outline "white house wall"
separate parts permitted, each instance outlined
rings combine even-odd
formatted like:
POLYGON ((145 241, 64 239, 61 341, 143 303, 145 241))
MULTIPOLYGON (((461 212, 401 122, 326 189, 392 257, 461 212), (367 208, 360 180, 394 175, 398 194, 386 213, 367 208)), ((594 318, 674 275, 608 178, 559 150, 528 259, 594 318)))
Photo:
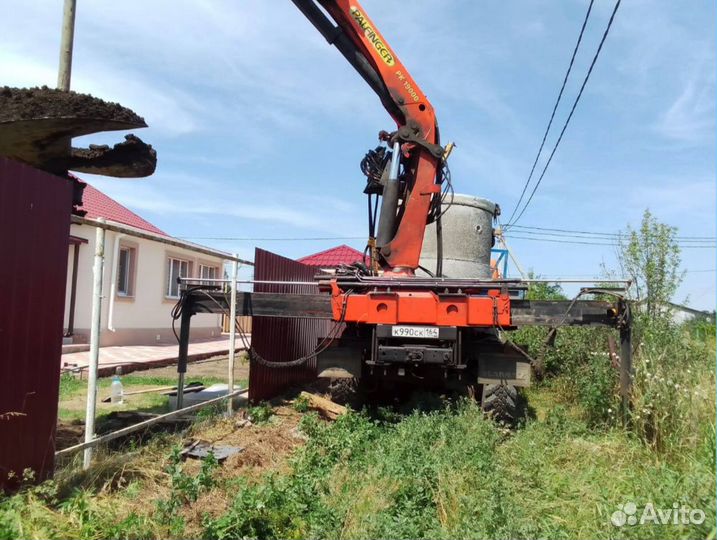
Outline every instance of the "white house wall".
MULTIPOLYGON (((219 278, 223 269, 223 259, 160 243, 107 231, 105 239, 105 261, 103 277, 102 321, 101 345, 176 343, 171 327, 171 311, 177 300, 165 297, 167 278, 167 257, 172 256, 190 261, 192 265, 192 276, 198 276, 199 264, 219 267, 219 278), (114 332, 109 327, 110 296, 112 288, 112 271, 118 237, 136 247, 134 290, 133 298, 115 296, 113 321, 114 332)), ((88 240, 86 244, 80 244, 79 253, 74 325, 74 334, 79 342, 89 338, 91 314, 93 277, 92 272, 95 248, 96 229, 85 225, 72 224, 71 235, 88 240)), ((220 336, 221 315, 199 314, 192 317, 192 339, 208 338, 220 336)), ((68 247, 68 272, 65 309, 65 330, 68 324, 72 276, 73 246, 68 247)))

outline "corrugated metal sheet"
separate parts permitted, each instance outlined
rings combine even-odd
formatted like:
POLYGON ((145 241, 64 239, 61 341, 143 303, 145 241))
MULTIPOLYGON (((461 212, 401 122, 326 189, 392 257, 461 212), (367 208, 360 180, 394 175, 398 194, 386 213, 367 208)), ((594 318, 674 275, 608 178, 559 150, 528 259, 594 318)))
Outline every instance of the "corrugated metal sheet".
MULTIPOLYGON (((312 319, 259 317, 255 316, 253 320, 252 337, 252 346, 258 354, 267 360, 278 362, 295 360, 314 351, 320 339, 326 336, 333 323, 329 321, 312 319)), ((263 400, 273 397, 289 387, 313 379, 316 375, 317 360, 313 358, 302 366, 287 368, 266 367, 253 361, 250 366, 249 395, 250 400, 263 400)), ((313 281, 316 269, 299 262, 256 248, 254 280, 289 281, 313 281)), ((296 294, 316 294, 316 287, 309 285, 299 285, 255 284, 255 292, 289 293, 296 294)))
POLYGON ((51 475, 54 465, 54 440, 58 403, 60 363, 72 192, 71 181, 40 171, 28 166, 0 157, 0 252, 2 259, 0 266, 0 379, 3 388, 0 392, 0 488, 13 488, 26 468, 34 469, 38 480, 51 475))

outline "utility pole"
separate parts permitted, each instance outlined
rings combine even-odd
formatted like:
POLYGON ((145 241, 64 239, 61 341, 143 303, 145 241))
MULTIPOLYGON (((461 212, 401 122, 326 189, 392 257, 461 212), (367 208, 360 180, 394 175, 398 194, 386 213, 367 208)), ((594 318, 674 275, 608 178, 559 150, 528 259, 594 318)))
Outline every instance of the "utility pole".
POLYGON ((66 92, 70 90, 70 86, 72 63, 76 4, 76 0, 64 0, 62 28, 57 88, 66 92))

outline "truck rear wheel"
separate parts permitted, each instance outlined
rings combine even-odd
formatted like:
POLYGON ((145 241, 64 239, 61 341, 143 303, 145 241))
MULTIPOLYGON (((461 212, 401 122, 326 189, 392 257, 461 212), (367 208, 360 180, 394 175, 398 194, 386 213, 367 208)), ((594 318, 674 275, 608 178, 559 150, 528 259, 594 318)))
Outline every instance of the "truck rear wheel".
POLYGON ((518 398, 518 393, 515 386, 500 384, 484 384, 482 393, 481 406, 486 415, 495 421, 502 424, 511 425, 516 421, 518 414, 517 408, 518 398))

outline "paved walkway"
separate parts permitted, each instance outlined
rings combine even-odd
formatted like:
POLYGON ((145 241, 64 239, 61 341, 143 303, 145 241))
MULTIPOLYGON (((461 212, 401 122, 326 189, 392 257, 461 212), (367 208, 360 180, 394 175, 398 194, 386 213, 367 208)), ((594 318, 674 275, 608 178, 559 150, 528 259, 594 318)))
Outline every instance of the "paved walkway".
MULTIPOLYGON (((176 364, 178 353, 178 345, 138 346, 117 346, 100 348, 98 376, 108 376, 113 374, 117 366, 122 366, 123 374, 146 369, 176 364)), ((224 338, 205 341, 197 341, 189 344, 188 362, 200 360, 216 356, 227 355, 229 350, 229 340, 224 338)), ((89 351, 65 354, 61 356, 61 366, 62 370, 86 369, 89 364, 89 351)), ((237 351, 242 350, 241 341, 237 338, 237 351)))

